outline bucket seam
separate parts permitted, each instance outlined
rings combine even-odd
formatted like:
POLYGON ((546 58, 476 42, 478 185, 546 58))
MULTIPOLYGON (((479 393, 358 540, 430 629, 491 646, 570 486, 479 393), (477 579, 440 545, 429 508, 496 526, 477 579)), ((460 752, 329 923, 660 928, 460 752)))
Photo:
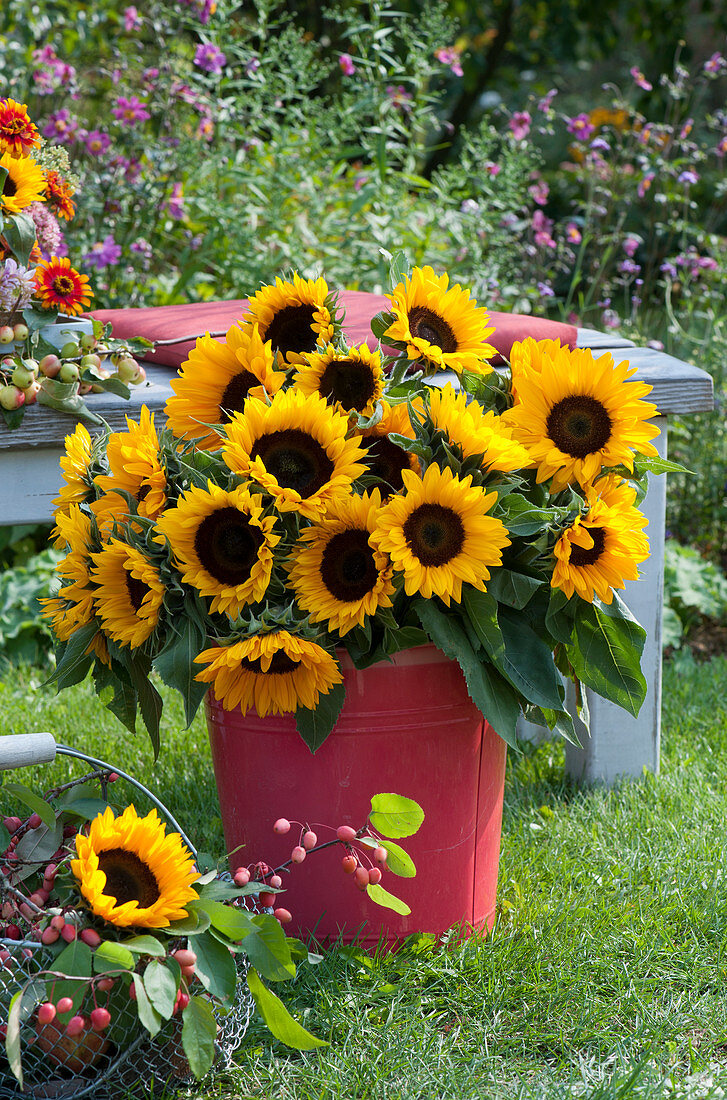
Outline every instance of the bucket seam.
POLYGON ((474 927, 475 921, 475 904, 479 867, 479 854, 480 822, 479 818, 482 775, 482 765, 485 736, 485 719, 483 715, 481 725, 478 767, 475 832, 475 846, 472 891, 471 914, 471 922, 474 927))

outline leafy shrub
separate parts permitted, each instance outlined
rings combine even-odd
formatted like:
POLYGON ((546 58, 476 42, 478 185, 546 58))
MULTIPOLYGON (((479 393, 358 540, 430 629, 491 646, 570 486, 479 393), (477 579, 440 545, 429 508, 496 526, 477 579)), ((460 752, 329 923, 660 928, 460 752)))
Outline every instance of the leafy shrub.
POLYGON ((663 619, 663 646, 678 649, 689 636, 689 631, 704 617, 719 619, 727 616, 727 576, 713 563, 704 559, 694 548, 681 545, 672 539, 668 539, 665 546, 664 598, 663 619))

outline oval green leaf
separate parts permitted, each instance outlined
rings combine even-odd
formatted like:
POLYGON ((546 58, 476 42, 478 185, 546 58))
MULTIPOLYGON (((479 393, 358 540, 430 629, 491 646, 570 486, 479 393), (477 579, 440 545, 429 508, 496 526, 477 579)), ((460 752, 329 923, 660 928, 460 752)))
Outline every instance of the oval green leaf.
POLYGON ((399 838, 407 837, 416 833, 424 820, 424 812, 417 802, 404 796, 392 793, 381 793, 372 797, 369 819, 372 827, 384 837, 399 838))

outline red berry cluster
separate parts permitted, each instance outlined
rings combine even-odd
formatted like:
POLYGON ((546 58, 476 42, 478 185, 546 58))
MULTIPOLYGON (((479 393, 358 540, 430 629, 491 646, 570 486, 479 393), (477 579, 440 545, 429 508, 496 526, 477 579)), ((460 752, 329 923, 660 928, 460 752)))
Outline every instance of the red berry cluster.
MULTIPOLYGON (((289 872, 292 867, 303 863, 309 854, 336 845, 343 846, 346 853, 340 863, 345 874, 353 876, 353 882, 363 892, 368 886, 380 884, 387 857, 387 851, 381 843, 372 843, 381 840, 366 825, 357 831, 349 825, 338 825, 335 838, 319 843, 317 834, 309 825, 291 821, 281 817, 273 824, 273 832, 278 836, 288 835, 294 823, 300 827, 299 843, 293 846, 288 860, 273 871, 267 863, 259 862, 251 867, 238 867, 232 876, 236 885, 242 887, 252 882, 272 889, 262 889, 257 896, 258 907, 268 910, 274 907, 276 896, 272 891, 281 889, 283 882, 280 871, 289 872)), ((289 910, 275 907, 272 912, 281 924, 291 923, 292 916, 289 910)))

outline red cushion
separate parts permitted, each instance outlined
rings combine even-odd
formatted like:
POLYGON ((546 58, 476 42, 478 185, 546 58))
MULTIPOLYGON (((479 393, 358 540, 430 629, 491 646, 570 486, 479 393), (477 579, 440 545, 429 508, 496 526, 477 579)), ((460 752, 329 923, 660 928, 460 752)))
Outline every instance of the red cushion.
MULTIPOLYGON (((240 299, 146 308, 98 310, 86 315, 111 323, 114 337, 121 338, 144 337, 154 342, 172 340, 144 356, 148 360, 172 367, 179 367, 186 359, 197 338, 207 332, 222 337, 233 323, 240 320, 247 308, 247 299, 240 299)), ((526 315, 493 312, 488 315, 496 330, 488 339, 502 356, 509 356, 513 342, 530 336, 536 339, 558 339, 572 348, 576 345, 577 329, 571 325, 526 315)), ((346 290, 339 296, 346 312, 344 331, 350 344, 366 342, 373 348, 377 345, 370 329, 370 320, 378 312, 388 306, 389 300, 383 296, 346 290)))

